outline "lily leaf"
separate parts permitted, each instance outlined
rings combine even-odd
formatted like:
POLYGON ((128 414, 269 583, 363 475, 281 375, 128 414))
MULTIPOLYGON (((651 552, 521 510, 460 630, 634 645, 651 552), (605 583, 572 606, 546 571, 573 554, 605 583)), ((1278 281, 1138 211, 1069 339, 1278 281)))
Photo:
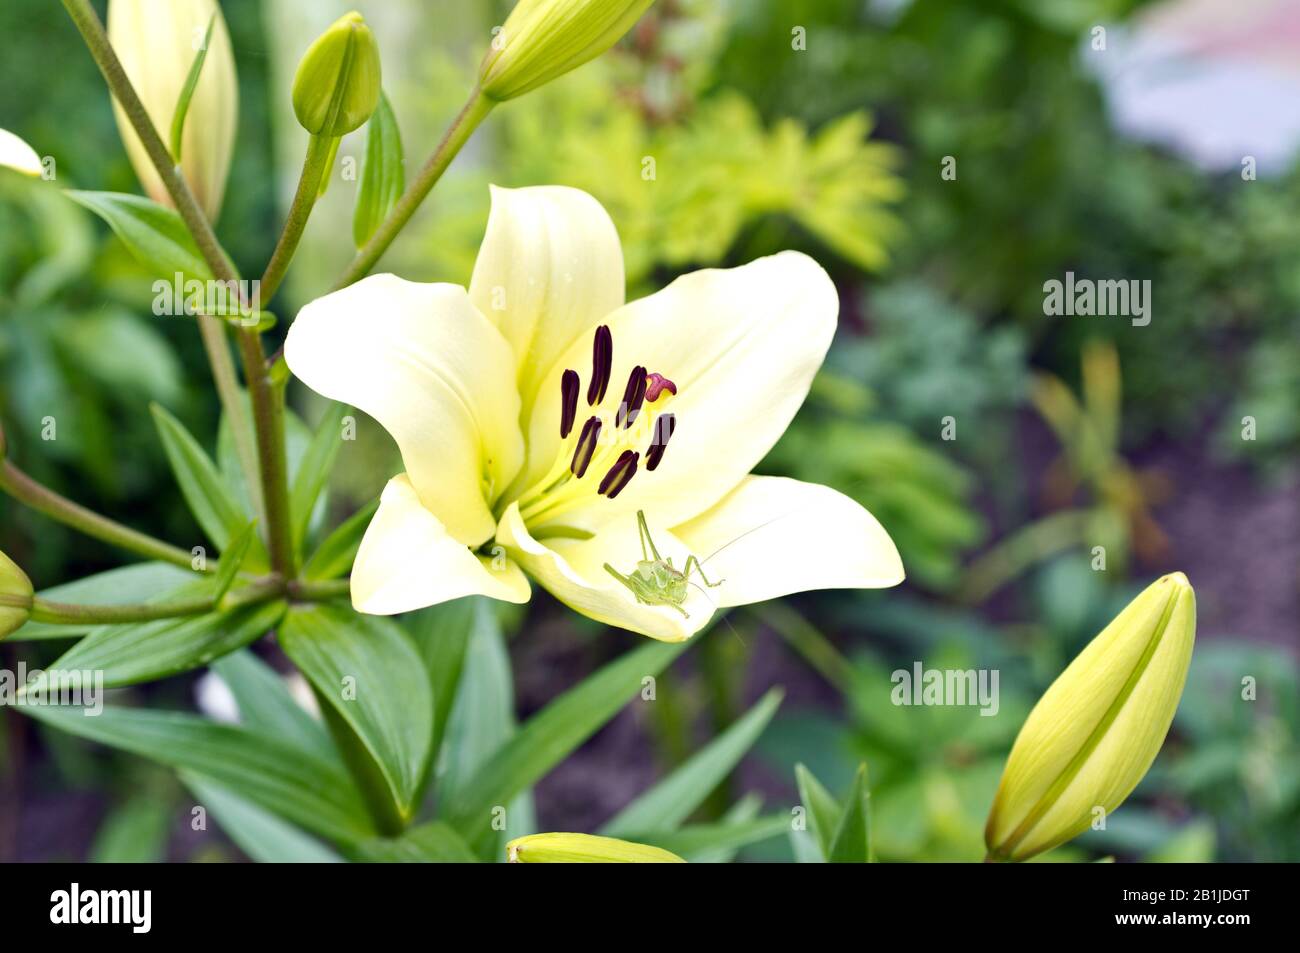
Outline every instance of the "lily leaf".
POLYGON ((51 727, 175 767, 200 773, 258 805, 328 839, 351 844, 366 840, 376 833, 355 785, 341 767, 277 739, 264 737, 242 726, 219 724, 190 714, 107 706, 94 718, 78 706, 24 706, 19 710, 51 727))
POLYGON ((865 863, 870 861, 871 853, 870 823, 866 765, 862 764, 855 774, 853 785, 826 855, 829 863, 865 863))
POLYGON ((345 860, 327 846, 277 815, 239 795, 224 785, 199 772, 182 770, 179 777, 193 793, 201 806, 207 809, 230 838, 253 860, 266 863, 336 863, 345 860))
MULTIPOLYGON (((245 646, 275 627, 286 609, 281 601, 202 615, 99 627, 73 646, 50 667, 60 671, 101 671, 104 687, 117 687, 164 678, 205 665, 222 656, 245 646)), ((32 691, 46 683, 47 673, 34 683, 32 691)))
MULTIPOLYGON (((221 552, 225 552, 233 540, 248 523, 248 518, 214 464, 195 439, 176 418, 159 405, 153 404, 151 408, 164 449, 186 503, 202 529, 221 552)), ((263 566, 266 560, 265 548, 259 540, 249 557, 252 565, 263 566)))
POLYGON ((796 764, 795 775, 801 803, 807 813, 812 832, 822 860, 829 857, 833 835, 838 827, 842 809, 833 797, 804 764, 796 764))
POLYGON ((353 219, 353 236, 356 247, 360 248, 368 241, 398 201, 405 187, 402 144, 398 124, 386 95, 381 92, 378 104, 367 125, 366 151, 353 219))
POLYGON ((157 277, 172 281, 178 273, 183 279, 209 280, 213 275, 178 212, 143 197, 120 193, 66 190, 64 195, 93 212, 106 222, 135 258, 157 277))
POLYGON ((772 689, 741 718, 667 777, 632 802, 601 830, 603 835, 624 838, 636 831, 672 831, 689 816, 730 772, 752 746, 774 715, 783 695, 781 689, 772 689))
POLYGON ((343 418, 352 410, 345 405, 331 402, 300 462, 291 488, 290 509, 292 516, 292 537, 294 545, 300 549, 318 499, 328 479, 339 451, 343 443, 341 428, 343 418))
POLYGON ((242 649, 225 656, 214 663, 212 669, 231 691, 238 707, 240 723, 262 734, 291 742, 324 758, 338 762, 338 755, 324 726, 295 701, 282 678, 249 650, 242 649))
POLYGON ((698 638, 682 643, 656 643, 639 648, 610 663, 555 700, 522 726, 447 802, 443 813, 450 824, 471 840, 491 825, 494 807, 507 805, 516 794, 530 787, 610 719, 636 695, 645 678, 657 675, 698 638))
POLYGON ((396 808, 397 820, 403 825, 413 817, 417 803, 417 794, 431 750, 433 725, 433 695, 419 655, 409 637, 396 623, 382 617, 365 616, 335 605, 293 607, 279 632, 280 645, 314 686, 337 740, 345 728, 360 743, 353 749, 343 745, 343 753, 364 778, 377 772, 386 790, 377 794, 387 799, 386 814, 396 808))
POLYGON ((303 573, 305 578, 316 581, 333 579, 348 573, 352 566, 364 534, 379 505, 379 500, 375 499, 349 518, 326 537, 304 566, 303 573))
POLYGON ((477 862, 478 858, 455 830, 440 822, 433 822, 412 828, 396 838, 377 838, 363 843, 355 851, 357 859, 367 862, 398 863, 454 863, 477 862))

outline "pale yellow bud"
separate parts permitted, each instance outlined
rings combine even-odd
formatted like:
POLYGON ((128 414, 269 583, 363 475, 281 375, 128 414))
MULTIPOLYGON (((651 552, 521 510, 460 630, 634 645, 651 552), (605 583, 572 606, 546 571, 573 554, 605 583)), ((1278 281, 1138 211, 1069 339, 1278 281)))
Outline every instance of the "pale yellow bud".
POLYGON ((0 551, 0 640, 23 626, 29 618, 33 594, 33 586, 23 570, 6 555, 0 551))
POLYGON ((512 863, 684 863, 683 859, 668 851, 655 847, 611 838, 579 833, 543 833, 519 838, 507 843, 507 860, 512 863))
POLYGON ((1048 689, 1031 712, 1015 741, 986 825, 985 840, 992 860, 1023 860, 1068 841, 1113 812, 1144 777, 1162 745, 1177 708, 1189 666, 1195 634, 1195 596, 1184 574, 1174 573, 1161 578, 1141 593, 1085 648, 1048 689))
MULTIPOLYGON (((215 220, 221 206, 235 142, 238 106, 238 89, 233 53, 227 27, 216 0, 109 0, 107 22, 108 36, 126 72, 164 142, 168 140, 173 115, 191 67, 203 43, 210 21, 213 25, 207 53, 186 117, 181 142, 181 172, 209 220, 215 220)), ((120 104, 113 102, 119 132, 144 191, 153 200, 171 207, 170 197, 120 104)))
POLYGON ((487 97, 499 101, 510 99, 532 90, 602 54, 622 38, 654 0, 520 0, 500 29, 495 32, 489 49, 480 67, 480 88, 487 97))

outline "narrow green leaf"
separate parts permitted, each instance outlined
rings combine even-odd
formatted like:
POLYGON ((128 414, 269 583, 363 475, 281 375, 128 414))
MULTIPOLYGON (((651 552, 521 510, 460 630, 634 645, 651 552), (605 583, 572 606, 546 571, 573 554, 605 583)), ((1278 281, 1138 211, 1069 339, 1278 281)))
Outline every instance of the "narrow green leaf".
POLYGON ((292 540, 300 552, 318 498, 327 482, 342 444, 342 420, 352 409, 336 402, 331 402, 303 456, 291 489, 290 508, 292 516, 292 540))
POLYGON ((23 706, 18 710, 54 728, 178 768, 198 772, 259 805, 325 838, 343 842, 358 842, 376 835, 355 785, 341 767, 279 740, 263 737, 241 726, 220 724, 189 714, 107 706, 93 718, 83 708, 58 706, 23 706))
MULTIPOLYGON (((517 730, 514 708, 514 682, 504 637, 496 618, 484 600, 476 601, 479 607, 477 623, 470 626, 461 672, 448 719, 446 747, 438 793, 439 799, 454 799, 465 785, 502 747, 517 730)), ((504 843, 516 836, 533 833, 535 813, 530 791, 523 789, 506 805, 505 826, 502 831, 484 830, 466 837, 480 857, 487 860, 504 860, 504 843)))
POLYGON ((221 558, 215 581, 214 598, 218 600, 224 597, 235 580, 248 555, 255 540, 255 522, 250 522, 232 539, 226 549, 221 552, 221 558))
MULTIPOLYGON (((256 640, 275 626, 285 611, 284 603, 274 602, 205 615, 99 627, 73 646, 49 668, 64 672, 87 671, 102 672, 104 688, 118 687, 167 677, 205 665, 256 640)), ((34 684, 44 686, 46 675, 34 684)))
POLYGON ((464 666, 466 652, 472 635, 479 626, 496 626, 496 618, 484 597, 466 597, 426 608, 407 616, 403 624, 420 653, 429 676, 434 699, 434 728, 431 763, 436 763, 439 757, 464 666))
POLYGON ((684 826, 674 831, 639 833, 633 836, 637 842, 653 845, 675 853, 689 861, 697 861, 700 856, 723 850, 733 850, 780 835, 790 829, 790 818, 781 814, 742 822, 684 826))
POLYGON ((305 578, 316 581, 333 579, 347 574, 351 569, 364 534, 379 505, 377 498, 357 512, 327 536, 304 566, 303 573, 305 578))
POLYGON ((354 852, 357 859, 365 862, 388 863, 456 863, 477 862, 478 858, 456 831, 441 822, 432 822, 412 828, 395 838, 376 838, 361 844, 354 852))
MULTIPOLYGON (((752 821, 758 818, 762 805, 762 800, 757 794, 751 793, 739 799, 723 816, 720 821, 721 825, 730 826, 752 821)), ((697 863, 731 863, 738 851, 738 847, 724 846, 720 848, 711 848, 699 852, 689 859, 697 863)))
POLYGON ((151 793, 135 795, 111 811, 97 832, 87 859, 92 863, 156 863, 165 860, 168 831, 171 819, 169 806, 151 793))
POLYGON ((356 247, 360 248, 366 243, 396 204, 405 187, 402 144, 398 124, 386 94, 381 93, 379 103, 369 120, 367 128, 366 151, 353 219, 353 236, 356 247))
MULTIPOLYGON (((168 563, 148 562, 114 569, 40 591, 38 595, 48 601, 87 605, 120 605, 172 598, 177 587, 195 582, 199 577, 195 574, 168 563)), ((83 635, 98 627, 93 623, 66 624, 29 622, 6 640, 11 642, 72 637, 83 635)))
POLYGON ((329 760, 338 761, 338 755, 323 724, 306 711, 291 695, 283 678, 249 650, 242 649, 227 655, 213 663, 212 669, 233 693, 239 711, 240 723, 261 734, 282 739, 329 760))
POLYGON ((626 807, 602 829, 601 834, 625 839, 631 832, 648 830, 669 831, 676 829, 705 799, 709 794, 735 767, 757 740, 780 704, 783 693, 780 689, 772 689, 740 719, 669 775, 626 807))
POLYGON ((526 723, 446 804, 443 812, 451 825, 471 839, 491 824, 494 807, 504 806, 518 793, 530 787, 610 719, 641 689, 644 678, 656 676, 697 639, 676 644, 654 643, 635 650, 610 663, 555 700, 526 723))
POLYGON ((178 98, 174 111, 170 131, 170 152, 174 162, 181 163, 183 132, 187 113, 205 61, 215 22, 215 13, 210 19, 202 44, 196 54, 178 98))
POLYGON ((164 449, 183 496, 200 526, 220 552, 224 552, 249 520, 214 464, 195 439, 174 416, 156 403, 151 408, 164 449))
POLYGON ((416 796, 430 753, 433 723, 433 695, 419 655, 407 634, 392 620, 375 616, 364 616, 343 607, 322 605, 292 608, 279 632, 280 645, 313 685, 321 698, 355 735, 387 784, 388 792, 402 819, 409 822, 416 809, 416 796))
POLYGON ((202 255, 178 213, 143 197, 119 193, 65 190, 63 194, 93 212, 106 222, 135 258, 158 278, 173 281, 176 274, 182 275, 184 279, 209 280, 212 275, 202 255))
POLYGON ((854 778, 853 785, 826 855, 829 863, 867 863, 870 858, 869 812, 866 764, 859 766, 854 778))
POLYGON ((801 804, 807 813, 810 826, 822 860, 829 856, 833 837, 839 825, 842 809, 835 799, 809 770, 803 764, 796 764, 795 769, 796 782, 799 791, 801 804))
POLYGON ((236 845, 255 861, 266 863, 340 863, 344 859, 327 846, 277 815, 250 801, 202 773, 194 771, 180 771, 182 781, 193 793, 199 804, 207 810, 236 845))

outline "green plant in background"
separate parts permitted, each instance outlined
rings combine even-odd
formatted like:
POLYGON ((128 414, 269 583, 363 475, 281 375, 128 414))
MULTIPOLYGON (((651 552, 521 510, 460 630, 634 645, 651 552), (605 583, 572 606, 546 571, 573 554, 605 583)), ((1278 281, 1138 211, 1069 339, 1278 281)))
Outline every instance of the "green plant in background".
POLYGON ((1077 399, 1059 378, 1042 372, 1035 377, 1031 392, 1032 403, 1064 448, 1047 472, 1045 494, 1048 504, 1063 508, 1015 531, 969 567, 963 587, 967 600, 977 603, 1040 560, 1078 545, 1088 549, 1098 570, 1125 569, 1131 550, 1149 563, 1160 559, 1168 550, 1168 539, 1149 513, 1150 502, 1166 492, 1165 480, 1158 474, 1136 472, 1120 454, 1121 381, 1118 357, 1111 344, 1096 342, 1084 350, 1082 368, 1082 400, 1077 399), (1072 506, 1079 489, 1086 488, 1092 506, 1072 506))

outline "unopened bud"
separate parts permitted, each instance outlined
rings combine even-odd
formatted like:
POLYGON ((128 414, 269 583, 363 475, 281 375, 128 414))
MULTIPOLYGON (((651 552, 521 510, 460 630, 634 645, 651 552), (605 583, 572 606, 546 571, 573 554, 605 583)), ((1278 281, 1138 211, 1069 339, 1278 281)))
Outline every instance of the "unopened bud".
POLYGON ((0 639, 6 637, 26 623, 29 618, 33 595, 33 587, 28 577, 8 556, 0 551, 0 639))
POLYGON ((1085 648, 1047 690, 1027 718, 1012 748, 987 822, 985 838, 991 860, 1021 860, 1060 845, 1087 829, 1094 818, 1113 812, 1144 777, 1162 745, 1180 699, 1189 666, 1195 634, 1195 596, 1184 574, 1174 573, 1161 578, 1141 593, 1085 648))
POLYGON ((683 859, 661 848, 605 837, 576 833, 544 833, 522 837, 511 841, 506 846, 508 861, 512 863, 684 863, 683 859))
POLYGON ((293 107, 299 122, 310 134, 336 139, 358 128, 368 120, 378 104, 381 87, 381 73, 378 47, 373 34, 359 13, 351 12, 340 18, 313 42, 304 55, 298 67, 292 90, 293 107))
POLYGON ((654 0, 520 0, 495 36, 480 68, 480 89, 490 100, 505 101, 532 90, 600 55, 623 37, 654 0))

